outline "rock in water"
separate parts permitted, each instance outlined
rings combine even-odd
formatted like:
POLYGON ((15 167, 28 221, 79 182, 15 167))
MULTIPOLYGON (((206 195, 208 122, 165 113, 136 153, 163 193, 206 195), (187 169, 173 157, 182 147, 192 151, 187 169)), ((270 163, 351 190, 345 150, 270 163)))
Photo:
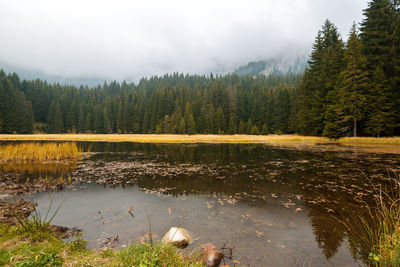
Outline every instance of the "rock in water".
POLYGON ((166 243, 170 243, 176 247, 179 248, 184 248, 188 246, 192 241, 191 237, 185 229, 177 227, 171 227, 167 233, 166 233, 162 239, 162 242, 166 244, 166 243))
POLYGON ((199 263, 204 264, 208 267, 218 267, 223 259, 224 258, 224 254, 220 251, 216 249, 214 245, 208 243, 202 246, 203 250, 199 257, 199 263))

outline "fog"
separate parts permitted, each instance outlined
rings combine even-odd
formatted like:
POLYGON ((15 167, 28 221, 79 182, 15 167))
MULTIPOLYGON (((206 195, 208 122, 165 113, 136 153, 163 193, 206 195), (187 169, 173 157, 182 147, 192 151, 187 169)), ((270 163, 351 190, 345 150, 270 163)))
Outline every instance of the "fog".
POLYGON ((229 71, 250 61, 272 58, 282 58, 289 59, 308 54, 315 37, 325 19, 330 19, 338 28, 345 40, 353 22, 362 21, 362 9, 367 8, 367 0, 287 0, 239 1, 228 0, 176 1, 157 1, 41 0, 37 1, 27 0, 0 0, 0 69, 2 64, 40 71, 50 75, 58 75, 64 77, 93 77, 107 79, 134 80, 140 77, 176 72, 198 74, 229 71))

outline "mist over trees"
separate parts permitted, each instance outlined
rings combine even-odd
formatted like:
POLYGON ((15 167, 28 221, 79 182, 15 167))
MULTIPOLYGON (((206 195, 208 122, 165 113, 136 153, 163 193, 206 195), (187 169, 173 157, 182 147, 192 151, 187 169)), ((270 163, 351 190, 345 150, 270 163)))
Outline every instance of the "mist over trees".
POLYGON ((39 80, 20 80, 16 74, 8 75, 0 70, 0 133, 30 133, 35 130, 50 133, 76 132, 81 133, 117 133, 236 134, 260 134, 283 133, 324 136, 335 138, 343 136, 387 136, 400 134, 400 19, 399 2, 390 0, 374 0, 369 3, 359 28, 354 24, 349 31, 349 38, 345 43, 334 24, 327 19, 318 33, 304 75, 292 74, 281 76, 239 76, 235 74, 216 76, 172 74, 141 80, 138 84, 110 82, 94 88, 58 85, 39 80))

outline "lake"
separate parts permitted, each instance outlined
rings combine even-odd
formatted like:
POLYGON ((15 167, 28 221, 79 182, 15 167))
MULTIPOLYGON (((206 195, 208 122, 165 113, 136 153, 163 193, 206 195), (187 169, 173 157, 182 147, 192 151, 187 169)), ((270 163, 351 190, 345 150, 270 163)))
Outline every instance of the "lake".
MULTIPOLYGON (((366 204, 374 205, 373 186, 389 186, 389 174, 400 170, 400 155, 332 145, 308 146, 274 146, 263 144, 149 144, 127 143, 98 143, 80 142, 79 146, 89 152, 82 161, 70 165, 62 164, 61 170, 64 175, 70 175, 76 183, 60 191, 42 192, 25 197, 38 203, 39 213, 45 214, 53 198, 52 210, 63 204, 53 223, 81 229, 90 248, 123 247, 132 242, 143 242, 151 224, 153 238, 161 239, 171 226, 179 226, 186 229, 192 234, 194 241, 186 250, 192 250, 204 243, 211 242, 218 248, 224 246, 233 247, 233 259, 242 265, 265 266, 358 266, 355 260, 357 248, 349 242, 346 228, 341 222, 350 213, 364 212, 366 204)), ((19 176, 20 180, 32 176, 45 175, 25 170, 19 176)), ((60 171, 48 169, 48 176, 58 176, 60 171)), ((8 168, 7 175, 12 174, 12 168, 8 168)), ((227 264, 234 265, 228 259, 227 264)))

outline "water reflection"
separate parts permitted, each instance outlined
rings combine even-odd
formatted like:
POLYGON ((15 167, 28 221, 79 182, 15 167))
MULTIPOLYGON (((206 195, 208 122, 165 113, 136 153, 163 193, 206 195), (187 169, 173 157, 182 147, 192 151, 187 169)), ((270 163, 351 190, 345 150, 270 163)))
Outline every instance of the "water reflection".
POLYGON ((77 213, 75 222, 63 216, 63 221, 76 225, 83 219, 90 238, 99 239, 99 233, 118 233, 122 236, 143 231, 139 226, 132 226, 129 217, 114 221, 113 214, 101 216, 114 222, 108 226, 97 225, 100 219, 94 221, 86 214, 88 210, 107 209, 125 214, 132 202, 152 210, 155 220, 164 222, 163 217, 170 207, 177 212, 158 229, 159 235, 172 224, 186 224, 203 237, 202 241, 212 241, 213 237, 230 240, 237 243, 241 257, 249 257, 244 261, 251 265, 292 266, 300 258, 319 266, 333 263, 339 266, 354 264, 357 248, 348 245, 346 229, 338 220, 344 219, 345 211, 363 210, 366 204, 374 204, 371 184, 388 184, 387 171, 398 172, 400 167, 400 155, 364 153, 349 151, 300 150, 288 147, 272 147, 264 145, 204 144, 200 145, 113 143, 79 143, 81 147, 92 152, 91 156, 78 164, 72 173, 73 177, 83 182, 93 182, 114 186, 117 190, 89 185, 70 193, 74 200, 70 209, 77 213), (89 207, 85 207, 90 197, 97 198, 89 207), (80 209, 74 207, 79 199, 84 204, 80 209), (255 235, 255 231, 263 232, 262 236, 255 235), (95 196, 99 190, 103 190, 99 197, 95 196), (298 255, 293 259, 292 253, 298 255))
POLYGON ((78 160, 68 160, 70 161, 50 162, 44 162, 46 163, 38 162, 9 162, 5 164, 0 164, 0 174, 8 174, 13 173, 22 175, 31 178, 35 178, 47 176, 53 177, 57 177, 61 175, 70 173, 75 170, 78 164, 78 160))

